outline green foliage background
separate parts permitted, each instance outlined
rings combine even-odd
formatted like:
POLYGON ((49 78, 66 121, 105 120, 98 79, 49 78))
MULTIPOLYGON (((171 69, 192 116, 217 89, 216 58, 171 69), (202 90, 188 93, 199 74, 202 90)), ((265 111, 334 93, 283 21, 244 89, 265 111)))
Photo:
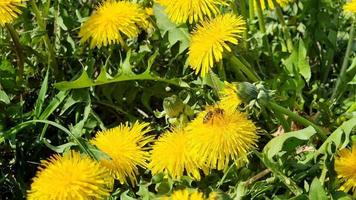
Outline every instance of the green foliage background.
MULTIPOLYGON (((24 59, 24 69, 21 73, 12 37, 6 28, 0 28, 0 191, 2 199, 20 199, 24 198, 41 159, 45 159, 54 153, 61 153, 69 148, 80 149, 81 145, 90 149, 87 142, 98 130, 113 127, 125 121, 146 121, 151 123, 156 135, 169 127, 169 122, 176 120, 164 115, 162 103, 165 98, 176 95, 197 114, 205 105, 217 101, 215 81, 243 82, 251 80, 227 57, 214 69, 215 77, 198 78, 186 64, 190 33, 194 27, 190 25, 176 25, 170 22, 160 6, 150 1, 141 1, 142 5, 153 6, 155 30, 150 33, 142 32, 136 40, 128 40, 129 52, 117 45, 99 49, 89 49, 88 44, 79 44, 78 32, 81 25, 100 2, 85 0, 74 1, 52 0, 30 0, 13 26, 18 33, 24 59)), ((261 30, 257 17, 248 13, 248 2, 243 0, 229 1, 232 11, 244 15, 248 22, 248 30, 241 43, 233 49, 233 54, 260 77, 258 84, 266 89, 276 103, 321 126, 329 137, 323 142, 312 127, 306 127, 285 116, 262 105, 256 99, 243 106, 260 129, 261 138, 257 150, 251 154, 251 161, 246 167, 236 168, 233 164, 226 172, 217 171, 197 182, 187 179, 174 181, 160 175, 152 177, 149 172, 144 172, 137 188, 121 185, 112 195, 111 199, 153 199, 160 195, 170 193, 173 188, 194 187, 206 192, 221 191, 226 199, 353 199, 350 195, 337 190, 340 185, 333 169, 333 159, 337 150, 349 146, 355 138, 356 114, 355 90, 356 76, 355 42, 350 37, 350 29, 355 17, 342 11, 344 0, 296 0, 282 10, 294 49, 288 52, 288 36, 275 11, 264 11, 265 31, 261 30), (341 77, 341 83, 337 84, 349 39, 352 43, 346 73, 341 77), (287 132, 276 138, 273 134, 282 128, 287 132), (252 179, 262 174, 261 179, 252 179)))

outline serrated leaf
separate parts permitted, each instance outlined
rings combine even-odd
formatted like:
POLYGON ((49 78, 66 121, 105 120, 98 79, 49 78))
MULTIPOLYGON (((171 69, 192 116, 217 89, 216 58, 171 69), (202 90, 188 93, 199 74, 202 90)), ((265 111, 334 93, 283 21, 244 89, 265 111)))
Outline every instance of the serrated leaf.
POLYGON ((285 133, 279 136, 274 138, 266 144, 266 145, 263 150, 263 152, 267 157, 269 160, 273 160, 273 157, 282 151, 289 151, 293 150, 299 145, 304 142, 300 142, 302 141, 308 141, 316 132, 314 128, 310 126, 304 129, 292 132, 285 133))
POLYGON ((356 127, 356 117, 353 118, 345 122, 330 135, 325 142, 321 145, 316 154, 316 155, 323 154, 331 154, 333 153, 332 149, 331 149, 333 145, 336 146, 336 149, 342 149, 346 147, 349 144, 350 140, 350 134, 353 128, 356 127))
MULTIPOLYGON (((123 70, 114 77, 109 76, 106 72, 105 68, 103 66, 99 75, 95 80, 90 78, 86 71, 83 71, 79 78, 73 81, 65 81, 54 84, 56 85, 54 86, 60 90, 64 90, 84 88, 113 83, 118 82, 128 81, 147 80, 163 82, 181 87, 188 87, 187 83, 178 78, 168 79, 162 78, 149 71, 151 70, 147 67, 146 71, 140 74, 137 74, 132 71, 132 67, 129 61, 130 59, 130 54, 128 54, 123 64, 118 68, 123 70)), ((153 63, 154 59, 149 62, 153 63)), ((153 56, 157 56, 154 53, 153 56)))

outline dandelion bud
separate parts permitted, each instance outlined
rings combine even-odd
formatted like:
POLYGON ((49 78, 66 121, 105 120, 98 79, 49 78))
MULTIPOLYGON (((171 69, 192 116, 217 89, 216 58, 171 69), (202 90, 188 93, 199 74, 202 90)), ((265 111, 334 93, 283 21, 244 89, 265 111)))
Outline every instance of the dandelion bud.
POLYGON ((183 102, 180 98, 175 95, 173 95, 173 96, 165 98, 163 101, 163 107, 165 112, 168 117, 173 118, 177 117, 182 113, 184 112, 184 108, 185 106, 183 102))

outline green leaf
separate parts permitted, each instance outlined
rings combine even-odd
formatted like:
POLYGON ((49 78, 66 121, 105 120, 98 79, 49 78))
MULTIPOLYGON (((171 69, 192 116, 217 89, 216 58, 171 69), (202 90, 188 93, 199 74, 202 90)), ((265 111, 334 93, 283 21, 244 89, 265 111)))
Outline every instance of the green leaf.
POLYGON ((164 8, 158 4, 154 4, 153 7, 154 13, 157 21, 157 25, 163 37, 166 34, 168 34, 168 40, 170 44, 170 48, 171 47, 178 42, 180 42, 179 53, 181 53, 189 47, 190 36, 188 30, 189 29, 185 26, 178 26, 177 28, 177 25, 170 21, 168 17, 164 11, 164 8))
POLYGON ((288 152, 289 151, 295 150, 295 148, 303 143, 303 141, 308 141, 316 132, 314 128, 310 126, 304 129, 292 132, 285 133, 279 136, 274 138, 266 144, 263 150, 263 153, 266 154, 266 155, 269 160, 273 160, 273 157, 279 153, 283 150, 288 152))
POLYGON ((315 178, 314 179, 310 187, 309 195, 309 199, 312 200, 327 200, 328 198, 327 194, 326 193, 319 180, 320 179, 315 178))
POLYGON ((309 81, 311 77, 311 71, 309 63, 309 60, 307 56, 307 51, 305 47, 304 43, 302 39, 301 40, 300 38, 298 47, 296 47, 294 48, 292 53, 284 62, 285 65, 288 72, 292 75, 293 75, 295 70, 301 75, 305 78, 306 82, 310 82, 309 81))
POLYGON ((41 113, 43 104, 44 102, 48 87, 48 82, 49 70, 48 68, 44 79, 42 83, 41 87, 37 100, 36 99, 35 110, 34 116, 37 120, 39 118, 41 113))
MULTIPOLYGON (((123 69, 115 77, 111 77, 106 71, 105 67, 102 67, 98 78, 94 80, 90 78, 86 71, 83 71, 80 77, 73 81, 66 81, 60 82, 55 84, 55 87, 61 90, 77 89, 81 88, 85 88, 94 86, 126 81, 143 80, 147 80, 163 82, 181 87, 188 87, 187 83, 178 78, 170 79, 161 78, 150 71, 150 65, 146 70, 146 71, 140 74, 137 74, 132 71, 132 67, 130 63, 130 53, 128 53, 125 60, 119 69, 123 69)), ((154 59, 157 55, 156 53, 151 56, 149 63, 150 64, 154 63, 154 59)))
POLYGON ((279 165, 275 162, 268 158, 266 154, 264 153, 255 152, 255 153, 260 159, 266 167, 270 169, 275 176, 282 182, 283 182, 286 187, 295 195, 299 195, 303 193, 303 190, 296 184, 294 180, 293 180, 288 176, 284 174, 282 169, 280 169, 279 165))
POLYGON ((10 103, 10 99, 6 93, 2 90, 0 90, 0 102, 2 102, 6 104, 9 104, 10 103))
POLYGON ((320 147, 316 153, 316 156, 320 154, 333 154, 333 144, 336 149, 342 149, 346 147, 349 144, 350 140, 350 134, 354 127, 356 127, 356 117, 353 118, 345 122, 330 135, 327 139, 320 147))
POLYGON ((39 118, 40 119, 47 119, 56 109, 63 101, 67 96, 69 93, 69 91, 60 91, 52 100, 46 108, 41 114, 39 118))

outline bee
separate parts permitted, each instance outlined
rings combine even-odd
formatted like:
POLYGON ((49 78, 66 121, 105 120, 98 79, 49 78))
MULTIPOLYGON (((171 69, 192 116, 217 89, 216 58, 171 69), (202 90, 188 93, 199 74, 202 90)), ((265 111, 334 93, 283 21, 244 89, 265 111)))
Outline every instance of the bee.
POLYGON ((224 110, 220 108, 215 108, 214 110, 207 112, 208 113, 204 116, 203 121, 204 124, 209 123, 207 122, 212 121, 212 119, 213 119, 215 115, 222 116, 224 115, 224 110))

